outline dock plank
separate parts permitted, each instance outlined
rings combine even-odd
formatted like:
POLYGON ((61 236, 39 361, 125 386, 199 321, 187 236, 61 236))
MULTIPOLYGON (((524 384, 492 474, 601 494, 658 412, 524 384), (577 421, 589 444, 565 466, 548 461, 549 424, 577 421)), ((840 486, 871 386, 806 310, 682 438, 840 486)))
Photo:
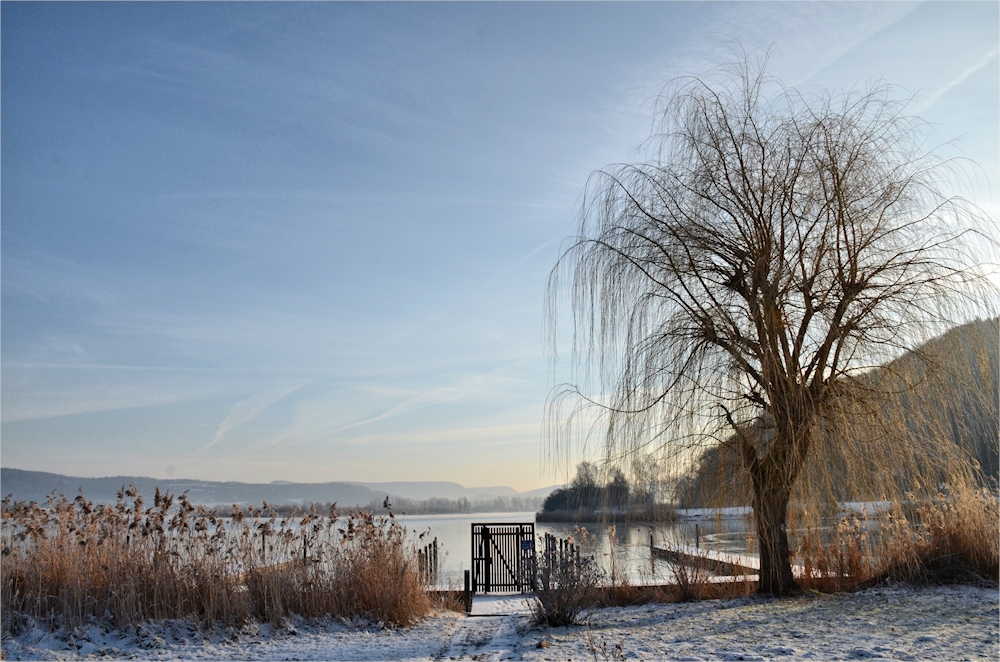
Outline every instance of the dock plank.
MULTIPOLYGON (((760 562, 758 557, 720 551, 687 545, 675 545, 667 548, 652 546, 651 553, 654 557, 661 558, 670 562, 687 562, 719 574, 735 576, 758 575, 760 568, 760 562)), ((798 577, 804 576, 805 571, 804 567, 797 565, 792 565, 793 574, 798 577)))

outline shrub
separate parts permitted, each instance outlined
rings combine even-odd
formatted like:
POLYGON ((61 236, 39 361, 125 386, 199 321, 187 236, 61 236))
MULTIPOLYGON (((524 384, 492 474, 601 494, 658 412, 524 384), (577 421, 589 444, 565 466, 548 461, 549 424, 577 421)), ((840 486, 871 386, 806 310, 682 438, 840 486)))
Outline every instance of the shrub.
POLYGON ((532 603, 532 619, 535 624, 555 627, 575 624, 583 610, 597 604, 599 598, 598 590, 603 578, 603 573, 593 556, 582 556, 572 553, 566 554, 543 554, 538 566, 537 590, 535 599, 532 603))
POLYGON ((698 563, 685 554, 678 554, 670 563, 670 572, 674 581, 670 587, 671 598, 679 602, 687 602, 705 599, 708 593, 709 581, 709 572, 705 565, 698 563))

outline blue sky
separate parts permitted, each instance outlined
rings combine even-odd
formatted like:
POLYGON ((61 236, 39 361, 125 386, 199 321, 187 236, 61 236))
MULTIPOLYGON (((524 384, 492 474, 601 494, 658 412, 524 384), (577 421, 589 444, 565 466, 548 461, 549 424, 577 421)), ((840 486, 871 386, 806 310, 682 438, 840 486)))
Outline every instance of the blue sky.
POLYGON ((732 36, 748 49, 777 47, 770 70, 790 86, 849 88, 883 78, 918 96, 911 108, 933 124, 944 154, 968 156, 982 166, 967 193, 997 218, 1000 16, 997 3, 640 3, 636 4, 2 3, 2 174, 2 376, 0 460, 4 466, 90 476, 133 474, 244 481, 453 480, 470 486, 505 484, 524 490, 563 481, 566 469, 549 458, 540 436, 545 397, 565 364, 550 373, 543 335, 543 292, 562 240, 574 231, 581 191, 591 170, 629 159, 649 131, 653 98, 673 76, 703 73, 727 59, 732 36))

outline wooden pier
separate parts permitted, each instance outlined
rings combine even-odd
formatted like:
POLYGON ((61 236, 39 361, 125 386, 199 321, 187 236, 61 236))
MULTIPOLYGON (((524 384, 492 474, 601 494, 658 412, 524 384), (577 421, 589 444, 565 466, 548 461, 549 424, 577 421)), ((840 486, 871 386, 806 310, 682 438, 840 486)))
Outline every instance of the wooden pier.
MULTIPOLYGON (((678 545, 667 548, 651 546, 651 555, 656 558, 660 558, 672 563, 684 563, 707 570, 718 575, 733 577, 756 578, 760 568, 759 558, 740 554, 723 552, 687 545, 678 545)), ((806 569, 802 566, 792 564, 792 570, 794 577, 803 577, 806 569)))
POLYGON ((666 548, 651 546, 651 555, 676 564, 686 564, 705 569, 720 575, 739 576, 756 575, 759 571, 759 560, 753 557, 716 551, 708 549, 686 545, 677 545, 666 548))

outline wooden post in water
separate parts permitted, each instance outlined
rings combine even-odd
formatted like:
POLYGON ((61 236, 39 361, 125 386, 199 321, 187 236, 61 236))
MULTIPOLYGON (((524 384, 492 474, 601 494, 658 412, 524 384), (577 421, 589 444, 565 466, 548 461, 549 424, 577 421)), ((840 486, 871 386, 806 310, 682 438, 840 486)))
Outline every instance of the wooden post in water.
POLYGON ((433 584, 437 586, 438 580, 439 559, 438 554, 438 541, 436 536, 433 541, 433 559, 432 570, 433 584))
POLYGON ((698 524, 696 524, 695 529, 696 545, 696 549, 700 549, 700 529, 698 524))

